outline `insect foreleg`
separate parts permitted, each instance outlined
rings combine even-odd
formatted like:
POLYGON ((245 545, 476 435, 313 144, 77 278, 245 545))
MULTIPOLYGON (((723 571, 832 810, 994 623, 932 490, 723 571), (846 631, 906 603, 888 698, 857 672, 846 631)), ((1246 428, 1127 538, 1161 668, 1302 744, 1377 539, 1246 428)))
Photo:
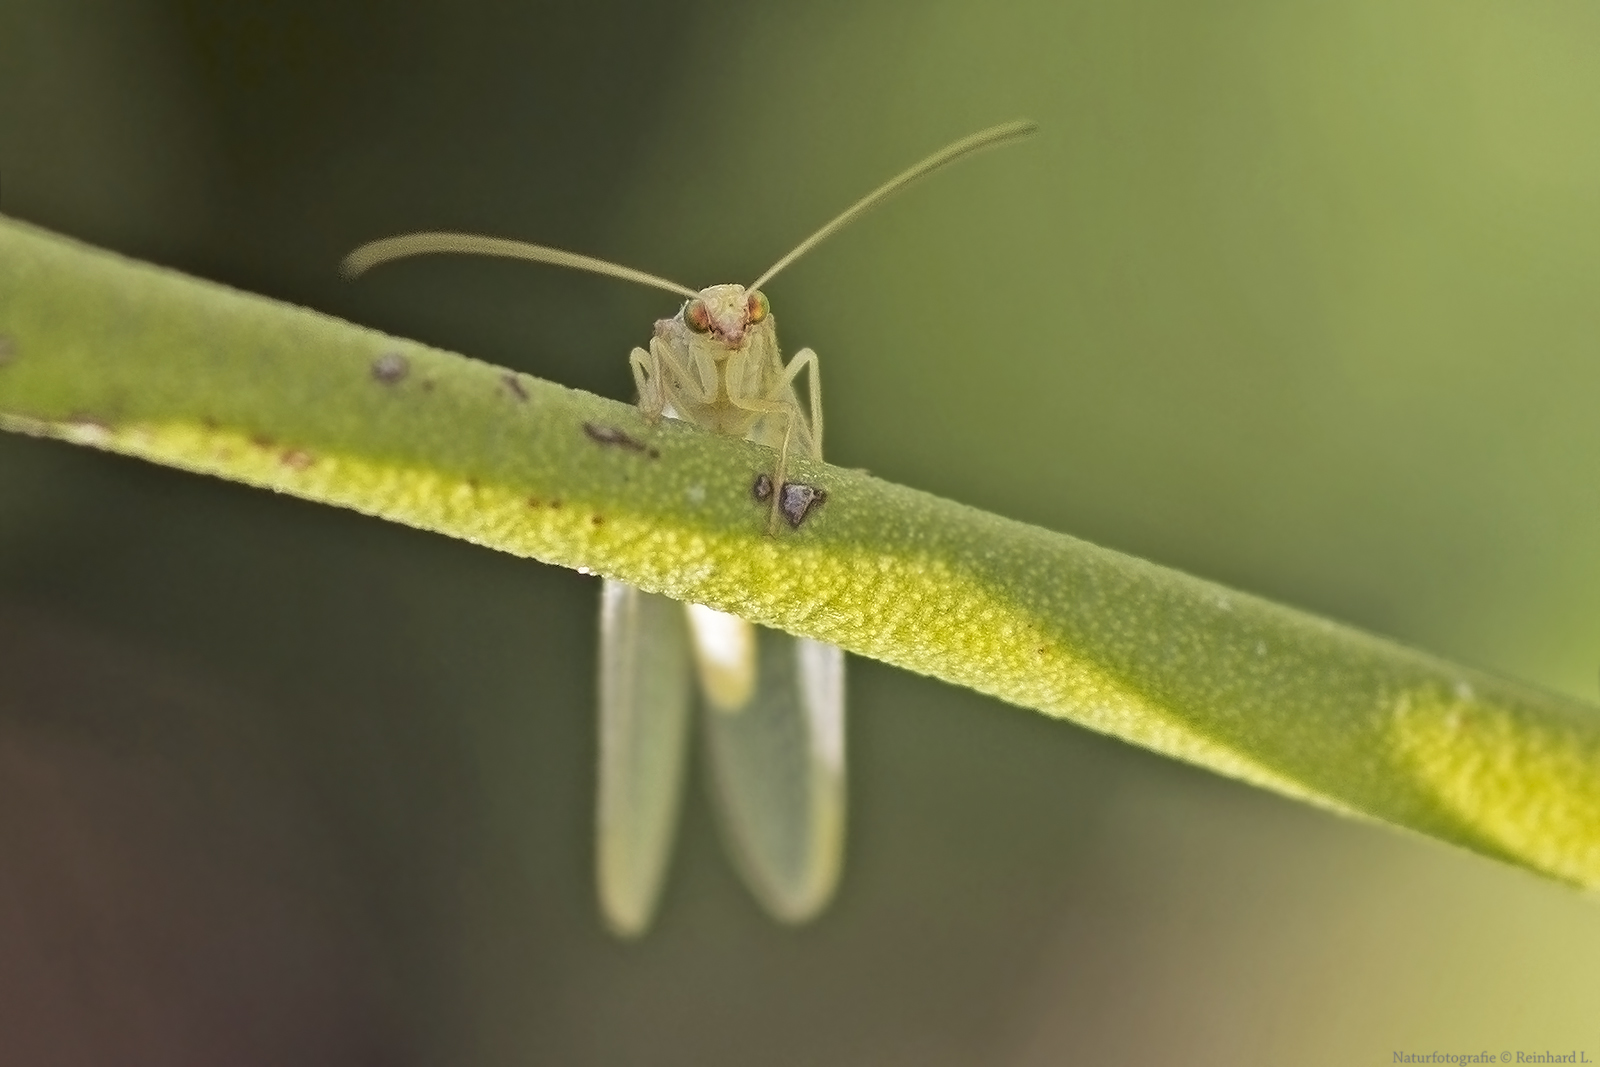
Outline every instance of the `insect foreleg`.
POLYGON ((658 337, 651 340, 649 352, 635 348, 630 355, 630 365, 639 394, 639 406, 642 414, 653 420, 659 417, 670 402, 682 414, 685 405, 673 401, 686 399, 693 403, 706 403, 710 398, 702 382, 691 373, 666 341, 658 337))
POLYGON ((629 362, 639 397, 638 405, 642 414, 653 422, 661 416, 666 404, 659 364, 652 365, 652 355, 639 347, 630 352, 629 362))

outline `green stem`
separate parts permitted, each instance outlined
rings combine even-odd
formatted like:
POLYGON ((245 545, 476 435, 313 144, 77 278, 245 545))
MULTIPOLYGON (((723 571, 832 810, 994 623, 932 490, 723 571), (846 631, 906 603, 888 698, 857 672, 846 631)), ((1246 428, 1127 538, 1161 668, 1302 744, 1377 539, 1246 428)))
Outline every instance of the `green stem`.
POLYGON ((1026 706, 1324 807, 1409 828, 1581 886, 1600 887, 1600 717, 1592 707, 1458 667, 1358 631, 1067 537, 824 464, 795 462, 792 478, 827 492, 799 526, 771 537, 752 487, 773 460, 765 449, 670 422, 647 424, 634 408, 100 251, 0 218, 0 427, 75 442, 316 500, 697 601, 1026 706))

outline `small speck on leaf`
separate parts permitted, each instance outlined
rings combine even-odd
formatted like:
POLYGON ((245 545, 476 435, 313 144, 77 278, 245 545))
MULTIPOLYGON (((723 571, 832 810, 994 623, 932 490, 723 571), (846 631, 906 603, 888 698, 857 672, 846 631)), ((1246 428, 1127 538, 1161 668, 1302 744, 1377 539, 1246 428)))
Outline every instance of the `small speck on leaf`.
POLYGON ((511 373, 502 374, 501 380, 507 389, 521 402, 526 402, 529 398, 527 391, 516 375, 511 373))
POLYGON ((374 380, 385 385, 394 385, 403 380, 409 373, 409 362, 405 356, 397 352, 388 352, 378 357, 371 365, 371 374, 374 380))
POLYGON ((752 487, 752 496, 759 502, 767 502, 771 497, 773 489, 773 479, 763 471, 756 478, 752 487))
POLYGON ((602 515, 595 515, 591 517, 591 524, 597 527, 603 524, 604 520, 602 515))
POLYGON ((310 453, 300 449, 290 449, 282 453, 280 460, 283 464, 297 471, 305 471, 315 460, 310 453))

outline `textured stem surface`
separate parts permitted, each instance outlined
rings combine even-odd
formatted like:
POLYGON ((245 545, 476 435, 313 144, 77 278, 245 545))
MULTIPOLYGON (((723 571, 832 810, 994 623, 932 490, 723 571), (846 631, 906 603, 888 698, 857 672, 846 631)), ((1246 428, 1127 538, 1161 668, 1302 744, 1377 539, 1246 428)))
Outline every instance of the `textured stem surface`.
POLYGON ((1594 707, 1484 675, 1367 634, 1112 551, 836 467, 791 459, 795 498, 800 525, 769 538, 757 486, 771 452, 669 421, 650 425, 631 407, 101 251, 0 218, 0 426, 104 449, 336 505, 713 606, 1030 707, 1324 807, 1409 828, 1586 887, 1600 886, 1600 714, 1594 707))

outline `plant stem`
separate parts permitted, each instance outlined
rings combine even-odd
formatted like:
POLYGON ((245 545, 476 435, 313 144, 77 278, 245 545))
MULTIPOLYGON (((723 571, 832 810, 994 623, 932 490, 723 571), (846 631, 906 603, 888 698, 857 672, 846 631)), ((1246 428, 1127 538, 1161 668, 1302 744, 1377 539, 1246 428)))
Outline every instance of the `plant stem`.
POLYGON ((798 527, 765 534, 767 509, 753 491, 774 460, 768 449, 668 421, 650 425, 631 407, 84 246, 10 220, 0 219, 0 424, 340 506, 715 607, 1023 705, 1327 808, 1412 829, 1580 886, 1600 887, 1600 715, 1594 707, 1461 668, 1368 634, 1111 551, 844 469, 792 459, 792 481, 823 491, 798 527))

